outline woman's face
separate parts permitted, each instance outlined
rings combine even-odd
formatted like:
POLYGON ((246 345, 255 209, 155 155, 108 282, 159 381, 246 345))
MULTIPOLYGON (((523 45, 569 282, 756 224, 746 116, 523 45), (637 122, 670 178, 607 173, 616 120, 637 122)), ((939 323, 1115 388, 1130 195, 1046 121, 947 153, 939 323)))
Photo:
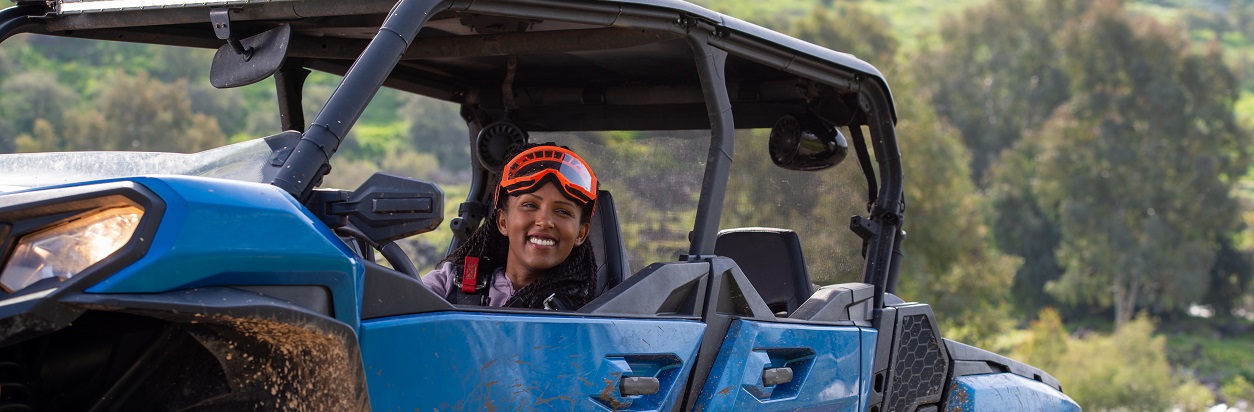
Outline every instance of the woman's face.
POLYGON ((552 183, 547 183, 534 192, 504 198, 507 203, 497 217, 498 230, 509 239, 509 248, 506 267, 507 274, 531 280, 564 261, 570 254, 573 248, 584 243, 590 225, 580 223, 582 209, 580 205, 568 198, 552 183))

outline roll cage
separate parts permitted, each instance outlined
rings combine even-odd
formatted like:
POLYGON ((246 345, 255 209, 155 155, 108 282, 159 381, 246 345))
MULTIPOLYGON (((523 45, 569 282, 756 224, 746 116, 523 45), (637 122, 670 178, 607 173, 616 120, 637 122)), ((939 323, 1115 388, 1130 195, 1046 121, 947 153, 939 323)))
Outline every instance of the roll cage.
MULTIPOLYGON (((854 217, 849 227, 864 238, 864 282, 874 285, 875 326, 887 292, 894 291, 899 264, 904 210, 902 168, 894 128, 896 117, 889 89, 878 69, 850 55, 829 50, 680 1, 658 0, 575 1, 367 0, 351 3, 318 0, 228 4, 212 7, 187 7, 69 13, 57 2, 16 0, 17 6, 0 11, 0 41, 20 33, 207 48, 226 47, 210 28, 214 10, 229 17, 233 37, 246 38, 286 24, 293 30, 283 64, 274 76, 283 128, 302 132, 291 154, 272 163, 266 174, 271 183, 304 201, 329 169, 329 160, 379 88, 386 86, 458 104, 469 127, 470 145, 483 127, 504 118, 529 131, 709 129, 711 141, 689 250, 682 260, 699 261, 712 257, 733 151, 733 130, 747 128, 769 128, 780 116, 814 113, 830 124, 848 127, 855 152, 869 186, 868 217, 854 217), (301 112, 301 87, 309 69, 345 76, 314 120, 306 123, 301 112)), ((481 165, 472 149, 473 183, 456 228, 476 228, 497 176, 481 165)))
MULTIPOLYGON (((328 162, 379 87, 386 86, 459 104, 470 129, 470 144, 484 126, 505 118, 529 131, 710 129, 711 143, 687 260, 712 255, 733 151, 733 129, 768 128, 782 115, 814 112, 833 125, 849 127, 852 143, 869 186, 868 218, 854 218, 849 227, 864 238, 864 282, 875 285, 875 308, 883 308, 883 294, 895 290, 904 212, 901 163, 894 130, 896 119, 889 89, 878 69, 850 55, 829 50, 684 2, 667 0, 572 1, 537 0, 505 1, 365 0, 351 4, 319 0, 228 4, 216 7, 183 7, 70 14, 43 1, 16 0, 18 5, 0 13, 0 40, 22 33, 208 48, 225 47, 210 28, 212 10, 226 10, 235 37, 247 37, 287 24, 293 32, 283 65, 275 75, 283 128, 303 132, 295 150, 267 173, 272 182, 303 201, 328 170, 328 162), (316 117, 307 125, 300 110, 301 86, 309 68, 345 77, 316 117), (676 70, 689 64, 697 70, 676 70)), ((474 176, 468 204, 487 202, 495 176, 478 162, 472 149, 474 176)), ((482 208, 464 207, 460 227, 476 227, 482 208)))

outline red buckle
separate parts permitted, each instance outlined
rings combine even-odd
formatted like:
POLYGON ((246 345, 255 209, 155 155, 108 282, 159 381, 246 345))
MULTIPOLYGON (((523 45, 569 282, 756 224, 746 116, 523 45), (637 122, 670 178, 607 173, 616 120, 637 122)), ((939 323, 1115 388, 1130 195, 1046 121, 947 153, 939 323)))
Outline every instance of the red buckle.
POLYGON ((461 287, 463 292, 468 294, 475 293, 476 289, 478 269, 479 258, 467 256, 464 261, 463 281, 461 287))

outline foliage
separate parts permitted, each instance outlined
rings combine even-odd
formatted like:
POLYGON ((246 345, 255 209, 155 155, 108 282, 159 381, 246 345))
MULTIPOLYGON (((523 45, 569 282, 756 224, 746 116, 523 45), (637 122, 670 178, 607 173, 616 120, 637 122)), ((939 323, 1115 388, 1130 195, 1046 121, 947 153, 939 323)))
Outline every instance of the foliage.
POLYGON ((1059 315, 1053 308, 1046 307, 1040 311, 1035 321, 1031 322, 1028 332, 1028 338, 1016 349, 1016 356, 1034 365, 1047 371, 1055 371, 1067 355, 1070 339, 1059 315))
POLYGON ((1254 403, 1254 385, 1242 376, 1237 376, 1221 386, 1220 392, 1229 404, 1234 404, 1239 402, 1254 403))
POLYGON ((944 41, 923 51, 913 72, 929 81, 925 83, 933 106, 939 116, 960 130, 962 139, 972 154, 971 175, 977 183, 983 181, 993 207, 991 234, 1000 250, 1022 257, 1025 262, 1015 274, 1011 290, 1012 300, 1021 313, 1032 314, 1042 307, 1056 303, 1042 292, 1046 283, 1057 278, 1063 272, 1054 255, 1061 236, 1052 220, 1045 216, 1027 182, 1035 175, 1035 155, 1021 152, 1008 154, 997 164, 998 155, 1018 142, 1025 130, 1035 130, 1069 95, 1068 78, 1055 61, 1059 52, 1053 35, 1085 8, 1086 1, 1045 2, 1028 0, 1010 0, 967 9, 962 14, 945 18, 939 30, 944 41), (994 177, 986 178, 992 168, 994 177))
POLYGON ((1248 291, 1251 280, 1254 275, 1254 265, 1247 254, 1238 250, 1230 236, 1222 233, 1217 240, 1219 250, 1210 271, 1208 288, 1202 301, 1207 302, 1220 318, 1233 318, 1235 310, 1240 307, 1246 291, 1248 291))
POLYGON ((357 125, 350 131, 349 136, 341 147, 344 152, 343 156, 365 159, 379 159, 389 154, 395 153, 401 150, 404 142, 396 137, 403 135, 408 125, 402 122, 375 124, 366 123, 357 125))
POLYGON ((31 135, 37 123, 42 120, 43 132, 47 134, 47 128, 54 124, 64 123, 64 108, 74 105, 79 97, 73 90, 59 83, 54 73, 30 71, 7 77, 0 85, 0 118, 5 119, 0 124, 0 136, 5 136, 0 141, 0 153, 12 152, 17 149, 18 143, 22 138, 17 136, 25 135, 27 141, 22 144, 28 147, 36 143, 31 141, 32 137, 51 138, 45 135, 31 135))
POLYGON ((857 3, 842 3, 828 7, 816 7, 806 17, 796 20, 791 30, 793 36, 813 43, 856 55, 875 65, 882 67, 891 67, 895 59, 899 41, 884 20, 863 10, 857 3))
POLYGON ((1170 362, 1179 368, 1190 371, 1200 379, 1217 385, 1241 376, 1248 380, 1254 377, 1254 339, 1248 334, 1235 334, 1224 336, 1208 325, 1192 325, 1191 329, 1167 332, 1168 354, 1170 362))
POLYGON ((1062 51, 1053 36, 1081 13, 1087 5, 1087 0, 1050 1, 1010 0, 992 2, 980 7, 971 7, 960 15, 945 19, 939 34, 946 41, 923 52, 916 73, 926 73, 932 90, 931 100, 938 114, 959 129, 973 156, 971 170, 977 182, 1001 151, 1011 146, 1021 138, 1023 131, 1037 129, 1068 96, 1068 77, 1055 62, 1062 51))
POLYGON ((1193 379, 1185 378, 1183 383, 1176 388, 1173 395, 1175 409, 1184 412, 1199 412, 1208 411, 1211 405, 1215 404, 1215 398, 1210 389, 1204 385, 1193 379))
POLYGON ((94 104, 84 110, 73 112, 52 109, 47 113, 61 113, 60 131, 45 119, 37 118, 34 126, 35 136, 19 135, 16 148, 21 151, 78 150, 143 150, 175 152, 195 152, 223 145, 226 141, 214 118, 192 111, 185 80, 166 84, 150 78, 144 73, 134 76, 115 71, 106 86, 97 96, 94 104))
POLYGON ((1028 142, 1020 142, 1014 149, 1006 151, 997 162, 990 167, 986 192, 992 205, 992 238, 999 249, 1023 258, 1024 263, 1015 274, 1010 292, 1014 306, 1022 315, 1031 315, 1042 308, 1055 305, 1057 301, 1050 295, 1043 292, 1045 285, 1061 276, 1063 270, 1054 255, 1061 241, 1061 232, 1056 224, 1038 204, 1032 185, 1028 184, 1038 173, 1037 157, 1040 151, 1037 146, 1028 142))
POLYGON ((1042 145, 1039 180, 1033 187, 1039 203, 1061 227, 1062 240, 1056 255, 1066 271, 1052 290, 1064 300, 1114 306, 1117 322, 1126 322, 1141 306, 1159 310, 1178 310, 1202 298, 1207 285, 1194 279, 1205 279, 1218 249, 1213 242, 1237 220, 1237 205, 1230 195, 1234 181, 1249 165, 1240 130, 1232 115, 1234 77, 1215 54, 1197 55, 1185 51, 1177 34, 1157 24, 1128 16, 1117 2, 1099 2, 1081 19, 1064 31, 1060 40, 1070 52, 1062 59, 1072 83, 1073 98, 1031 137, 1042 145), (1201 220, 1194 218, 1202 215, 1231 217, 1201 220))
MULTIPOLYGON (((908 233, 899 291, 905 298, 929 303, 941 315, 939 319, 948 337, 978 344, 999 334, 1005 326, 1005 293, 1021 260, 997 251, 989 241, 989 229, 985 224, 989 204, 967 177, 969 156, 956 131, 937 119, 929 107, 909 101, 897 106, 903 120, 897 128, 903 150, 908 150, 914 160, 905 163, 905 175, 913 177, 906 182, 907 218, 904 228, 908 233)), ((910 94, 910 82, 902 78, 897 88, 910 94)))
POLYGON ((1237 78, 1225 67, 1220 52, 1192 52, 1181 34, 1144 17, 1129 16, 1120 2, 1049 2, 1017 0, 972 10, 942 26, 942 37, 951 40, 925 53, 917 72, 935 74, 932 97, 939 113, 958 127, 975 156, 972 167, 984 180, 996 209, 993 220, 998 248, 1026 258, 1012 289, 1017 307, 1025 313, 1056 302, 1038 292, 1047 284, 1065 304, 1113 307, 1121 323, 1142 306, 1161 311, 1177 311, 1206 297, 1207 282, 1192 282, 1214 275, 1216 284, 1240 287, 1218 290, 1209 297, 1237 301, 1250 271, 1239 252, 1230 253, 1222 268, 1213 265, 1222 241, 1236 232, 1236 203, 1229 194, 1236 179, 1248 166, 1248 151, 1240 144, 1243 134, 1233 115, 1237 78), (1223 215, 1212 224, 1195 220, 1194 216, 1223 215))
POLYGON ((1154 324, 1145 316, 1138 317, 1111 335, 1092 334, 1078 339, 1067 338, 1057 314, 1044 310, 1032 327, 1030 343, 1021 347, 1016 356, 1053 374, 1060 382, 1064 390, 1086 410, 1164 410, 1178 400, 1172 398, 1182 394, 1189 398, 1180 403, 1195 404, 1199 396, 1193 388, 1177 393, 1179 383, 1172 375, 1165 353, 1165 338, 1153 336, 1154 324))
POLYGON ((403 103, 396 114, 400 118, 410 119, 408 128, 402 135, 405 142, 412 149, 434 154, 442 166, 451 170, 470 171, 470 145, 466 143, 468 138, 465 121, 461 119, 456 105, 423 97, 410 95, 400 99, 403 103))
MULTIPOLYGON (((1251 235, 1231 194, 1248 169, 1248 131, 1254 106, 1254 76, 1249 76, 1254 2, 1028 0, 932 2, 921 0, 785 0, 766 2, 737 0, 699 4, 865 59, 888 73, 902 120, 897 129, 906 163, 907 239, 899 295, 934 305, 945 336, 980 344, 1006 329, 1009 301, 1023 317, 1040 316, 1028 330, 1021 357, 1062 378, 1068 393, 1094 409, 1196 409, 1214 399, 1196 381, 1164 371, 1151 336, 1137 320, 1109 336, 1069 337, 1058 312, 1037 310, 1057 304, 1071 327, 1093 323, 1116 307, 1121 320, 1142 308, 1175 317, 1193 302, 1208 305, 1222 317, 1234 316, 1249 299, 1251 235), (1132 372, 1147 377, 1145 387, 1129 387, 1132 372), (1143 344, 1125 349, 1116 342, 1123 336, 1143 344), (966 10, 939 21, 936 17, 960 7, 966 10), (1151 386, 1158 395, 1138 399, 1151 386)), ((0 52, 0 150, 128 149, 190 151, 278 132, 273 83, 265 82, 235 90, 212 90, 204 80, 211 51, 24 35, 7 40, 0 52)), ((859 239, 842 228, 849 215, 865 214, 866 186, 854 161, 820 174, 783 172, 766 159, 764 131, 743 131, 736 135, 735 163, 721 226, 762 225, 797 229, 816 283, 860 281, 859 239), (761 198, 787 196, 792 201, 763 206, 761 198)), ((383 89, 353 129, 326 185, 352 189, 377 169, 437 181, 445 189, 449 217, 467 192, 465 173, 470 160, 466 131, 457 106, 383 89)), ((653 145, 647 136, 624 132, 578 134, 571 144, 627 161, 595 165, 611 180, 634 268, 684 252, 700 175, 680 170, 684 163, 703 161, 704 151, 653 145)), ((1215 319, 1225 327, 1169 335, 1168 361, 1216 388, 1230 404, 1254 377, 1254 339, 1234 333, 1247 326, 1235 319, 1215 319)), ((304 107, 310 122, 338 84, 339 77, 315 72, 306 84, 304 107)), ((441 255, 450 235, 443 230, 401 243, 421 267, 441 255)))
MULTIPOLYGON (((896 130, 902 150, 910 153, 903 170, 907 177, 905 191, 908 215, 904 228, 908 234, 898 293, 907 299, 930 303, 942 316, 939 321, 949 337, 976 343, 995 336, 1005 327, 1004 294, 1019 261, 996 251, 988 241, 984 218, 988 213, 987 204, 968 178, 970 156, 957 131, 939 120, 932 109, 921 99, 899 99, 897 109, 901 120, 896 130)), ((880 18, 865 12, 858 4, 841 4, 829 10, 818 9, 793 25, 794 36, 820 45, 844 50, 875 60, 882 67, 894 67, 897 42, 887 24, 880 18)), ((817 212, 804 213, 805 208, 798 213, 784 216, 786 220, 811 222, 822 221, 838 222, 850 213, 866 213, 855 209, 841 212, 845 215, 818 219, 817 212)), ((895 94, 907 96, 919 94, 908 75, 899 75, 894 82, 895 94)), ((804 187, 814 186, 809 177, 796 176, 788 180, 797 184, 790 197, 804 197, 804 187)), ((843 186, 865 188, 862 177, 854 173, 837 180, 843 186)), ((851 159, 845 169, 855 167, 851 159)), ((759 186, 758 191, 770 190, 759 186)), ((737 179, 751 178, 741 175, 737 179)))

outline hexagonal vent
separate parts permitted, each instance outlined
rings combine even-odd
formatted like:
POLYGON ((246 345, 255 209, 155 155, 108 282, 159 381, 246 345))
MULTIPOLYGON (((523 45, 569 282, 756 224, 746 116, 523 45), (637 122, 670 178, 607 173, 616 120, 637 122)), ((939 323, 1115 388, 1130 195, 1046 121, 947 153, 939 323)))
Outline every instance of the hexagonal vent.
POLYGON ((912 411, 920 405, 939 401, 947 370, 947 359, 942 351, 938 337, 931 325, 929 318, 925 314, 903 316, 899 327, 900 332, 895 352, 892 379, 892 388, 888 411, 897 412, 912 411))

